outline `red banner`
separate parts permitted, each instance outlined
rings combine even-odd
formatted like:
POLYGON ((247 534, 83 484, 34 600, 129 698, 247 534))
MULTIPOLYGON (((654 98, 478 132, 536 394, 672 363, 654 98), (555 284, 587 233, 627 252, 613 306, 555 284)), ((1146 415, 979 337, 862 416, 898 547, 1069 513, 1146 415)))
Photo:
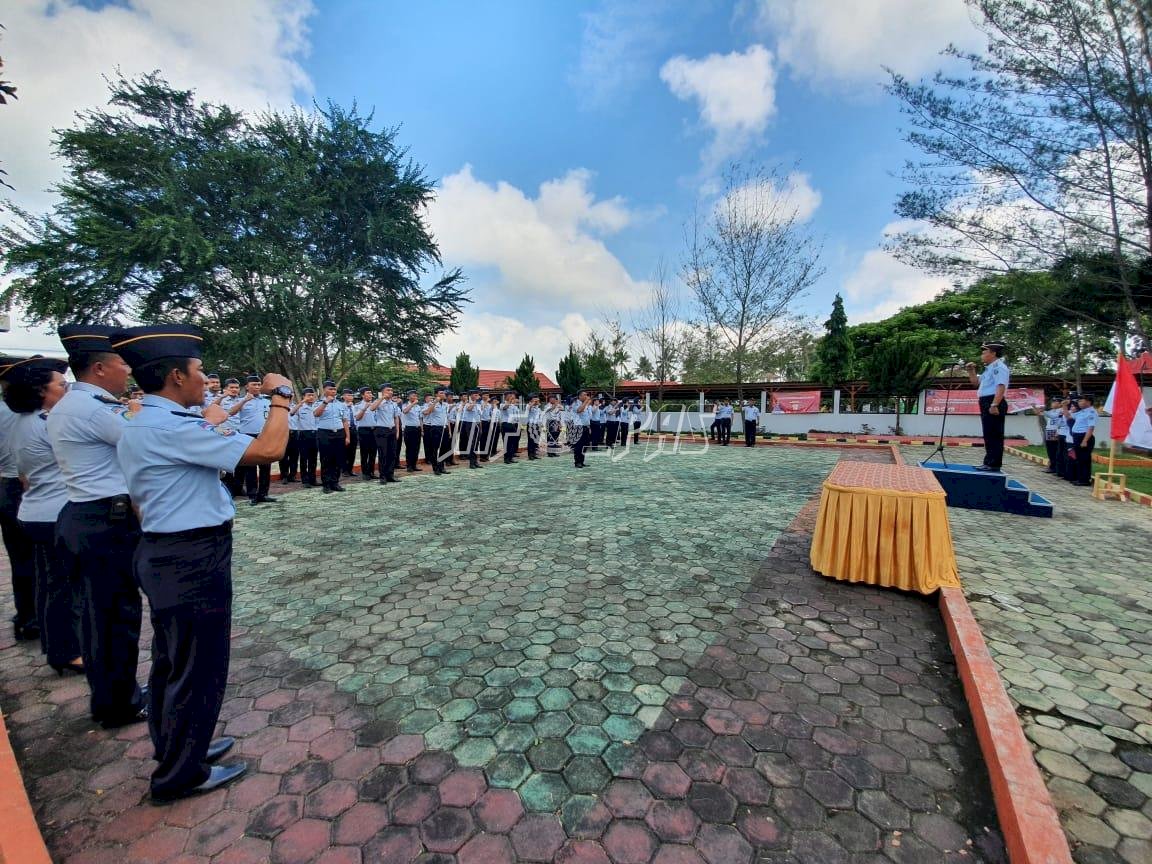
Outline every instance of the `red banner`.
MULTIPOLYGON (((979 415, 977 389, 963 389, 948 391, 941 389, 930 389, 925 391, 925 414, 943 414, 947 403, 947 413, 961 415, 979 415)), ((1043 389, 1031 388, 1007 388, 1005 398, 1009 405, 1008 413, 1015 413, 1034 407, 1046 408, 1043 389)))
POLYGON ((820 413, 821 390, 816 390, 810 391, 791 391, 771 394, 772 402, 772 413, 801 414, 820 413))

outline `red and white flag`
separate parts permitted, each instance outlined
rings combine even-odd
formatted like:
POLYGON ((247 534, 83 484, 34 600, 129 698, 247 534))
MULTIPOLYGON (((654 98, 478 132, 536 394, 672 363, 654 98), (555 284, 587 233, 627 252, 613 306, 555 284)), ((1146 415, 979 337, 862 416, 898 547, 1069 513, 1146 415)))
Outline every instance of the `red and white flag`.
POLYGON ((1111 439, 1132 446, 1144 448, 1152 448, 1152 421, 1147 412, 1142 392, 1127 361, 1122 353, 1118 359, 1117 376, 1103 409, 1112 415, 1111 439))

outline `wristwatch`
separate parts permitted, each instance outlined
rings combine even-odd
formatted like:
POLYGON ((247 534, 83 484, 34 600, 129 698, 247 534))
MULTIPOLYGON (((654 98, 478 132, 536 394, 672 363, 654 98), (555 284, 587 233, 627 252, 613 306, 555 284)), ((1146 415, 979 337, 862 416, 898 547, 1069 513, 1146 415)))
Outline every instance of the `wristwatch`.
POLYGON ((292 399, 294 395, 294 392, 292 388, 286 385, 279 385, 271 391, 270 395, 283 397, 281 398, 292 399))

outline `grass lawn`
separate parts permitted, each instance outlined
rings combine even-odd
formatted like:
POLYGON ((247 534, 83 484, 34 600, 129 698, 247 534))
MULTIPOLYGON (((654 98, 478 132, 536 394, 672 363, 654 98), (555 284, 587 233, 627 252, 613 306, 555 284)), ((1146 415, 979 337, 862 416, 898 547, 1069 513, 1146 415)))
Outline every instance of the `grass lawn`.
MULTIPOLYGON (((1128 488, 1152 495, 1152 465, 1146 468, 1118 467, 1116 472, 1126 474, 1128 488)), ((1047 459, 1047 452, 1045 447, 1041 445, 1030 445, 1016 448, 1026 452, 1047 459)), ((1107 472, 1107 465, 1093 463, 1093 473, 1107 472)))

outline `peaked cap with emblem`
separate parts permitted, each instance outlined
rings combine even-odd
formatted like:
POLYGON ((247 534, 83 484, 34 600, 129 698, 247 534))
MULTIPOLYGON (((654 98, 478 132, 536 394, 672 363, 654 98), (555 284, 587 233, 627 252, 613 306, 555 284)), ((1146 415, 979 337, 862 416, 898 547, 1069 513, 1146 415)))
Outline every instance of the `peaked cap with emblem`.
POLYGON ((193 325, 179 324, 162 324, 111 330, 107 337, 112 350, 119 354, 134 370, 162 360, 177 358, 201 358, 203 336, 201 330, 193 325))
POLYGON ((7 357, 0 357, 0 379, 10 382, 20 381, 27 372, 44 370, 62 373, 69 367, 66 360, 45 357, 41 355, 35 355, 27 358, 7 357))
POLYGON ((107 325, 89 324, 70 324, 60 326, 57 331, 64 348, 70 357, 78 355, 94 353, 115 353, 107 337, 119 328, 107 325))

